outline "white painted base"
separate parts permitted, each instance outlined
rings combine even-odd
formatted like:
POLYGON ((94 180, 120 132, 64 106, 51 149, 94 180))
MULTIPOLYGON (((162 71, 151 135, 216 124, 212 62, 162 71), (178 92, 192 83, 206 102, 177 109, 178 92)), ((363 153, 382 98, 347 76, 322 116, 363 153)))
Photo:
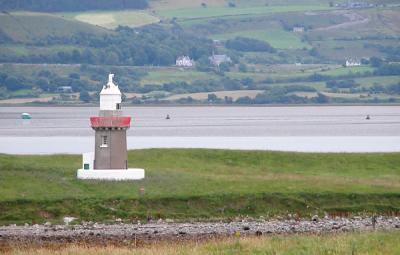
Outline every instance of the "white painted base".
POLYGON ((116 181, 135 180, 139 180, 144 179, 145 175, 145 170, 143 169, 120 169, 122 170, 117 169, 99 170, 100 169, 92 170, 78 169, 77 174, 77 178, 80 179, 88 179, 105 180, 116 181))

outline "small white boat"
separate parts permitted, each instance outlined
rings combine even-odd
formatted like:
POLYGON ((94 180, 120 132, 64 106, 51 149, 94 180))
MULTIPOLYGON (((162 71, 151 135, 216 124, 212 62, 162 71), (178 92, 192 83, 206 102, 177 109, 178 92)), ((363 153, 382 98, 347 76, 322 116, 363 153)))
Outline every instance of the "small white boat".
POLYGON ((21 116, 22 119, 31 119, 32 118, 30 114, 28 113, 22 113, 21 116))

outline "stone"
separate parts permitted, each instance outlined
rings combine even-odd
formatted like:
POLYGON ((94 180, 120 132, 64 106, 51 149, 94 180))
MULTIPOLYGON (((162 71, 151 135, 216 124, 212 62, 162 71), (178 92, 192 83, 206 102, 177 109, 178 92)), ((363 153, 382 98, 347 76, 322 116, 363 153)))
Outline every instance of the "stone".
POLYGON ((318 222, 319 220, 319 219, 318 215, 313 215, 315 216, 312 216, 311 220, 314 222, 318 222))
POLYGON ((75 217, 65 216, 63 219, 65 225, 69 225, 71 223, 75 220, 77 219, 75 217))

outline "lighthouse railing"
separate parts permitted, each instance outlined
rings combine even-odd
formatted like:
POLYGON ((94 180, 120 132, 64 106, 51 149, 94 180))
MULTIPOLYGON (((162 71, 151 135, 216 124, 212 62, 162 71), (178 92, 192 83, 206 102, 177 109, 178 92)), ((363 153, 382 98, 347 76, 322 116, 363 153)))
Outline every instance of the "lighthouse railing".
POLYGON ((90 117, 91 126, 94 127, 130 127, 131 117, 90 117))

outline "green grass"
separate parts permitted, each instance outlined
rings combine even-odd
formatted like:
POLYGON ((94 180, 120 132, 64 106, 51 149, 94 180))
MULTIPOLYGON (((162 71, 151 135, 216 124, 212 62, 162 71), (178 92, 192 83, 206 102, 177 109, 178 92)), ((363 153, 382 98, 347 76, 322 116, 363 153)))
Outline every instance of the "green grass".
POLYGON ((149 14, 150 13, 143 11, 139 11, 130 10, 126 11, 111 11, 87 12, 76 13, 71 17, 79 21, 111 29, 113 29, 121 25, 121 26, 138 27, 159 22, 159 18, 149 14))
POLYGON ((346 75, 350 73, 354 73, 352 74, 358 73, 373 72, 374 70, 374 68, 369 66, 356 66, 352 67, 344 67, 333 69, 326 71, 320 72, 320 74, 334 76, 346 75))
POLYGON ((291 49, 308 47, 309 45, 306 43, 302 42, 300 37, 296 33, 286 31, 280 28, 268 28, 264 29, 260 29, 240 31, 231 33, 217 34, 209 36, 213 39, 220 40, 226 40, 234 38, 239 36, 244 37, 256 39, 268 42, 272 46, 276 48, 283 49, 291 49))
POLYGON ((400 82, 400 76, 372 76, 374 77, 361 78, 355 79, 355 81, 364 87, 369 87, 375 84, 383 85, 387 85, 396 84, 400 82))
POLYGON ((83 33, 99 35, 110 33, 104 29, 84 23, 67 19, 54 15, 41 13, 25 12, 14 12, 10 13, 0 13, 1 31, 16 42, 21 43, 27 43, 36 42, 39 40, 47 39, 48 36, 59 37, 70 37, 74 34, 78 34, 83 33))
POLYGON ((134 182, 114 182, 80 181, 76 179, 76 171, 81 165, 81 157, 72 155, 32 156, 0 155, 0 224, 30 222, 59 221, 64 215, 72 215, 84 220, 108 221, 116 217, 126 219, 146 218, 147 214, 156 217, 170 217, 179 219, 196 218, 222 218, 240 215, 271 216, 295 212, 306 216, 312 213, 321 213, 325 212, 368 213, 374 212, 387 213, 400 210, 400 153, 378 154, 320 154, 192 149, 153 149, 129 151, 129 166, 146 168, 146 180, 134 182), (139 196, 139 190, 142 186, 145 190, 145 196, 139 196))
POLYGON ((315 4, 313 5, 287 5, 265 6, 239 7, 232 8, 228 7, 212 7, 204 8, 200 7, 190 8, 175 9, 165 10, 160 10, 159 13, 162 17, 184 19, 203 18, 225 16, 248 15, 253 15, 270 14, 283 12, 302 11, 322 10, 329 9, 328 5, 322 5, 315 4))
POLYGON ((184 81, 189 83, 195 80, 210 79, 217 77, 213 74, 191 70, 181 70, 177 68, 164 68, 157 70, 149 71, 147 75, 141 80, 141 85, 148 84, 158 84, 162 85, 164 83, 173 82, 184 81))
POLYGON ((381 232, 363 233, 354 232, 350 233, 299 235, 279 235, 260 237, 254 237, 230 238, 211 240, 201 242, 197 241, 181 242, 159 242, 148 246, 131 248, 132 247, 115 247, 111 245, 96 247, 92 245, 88 246, 68 245, 54 249, 54 247, 42 248, 31 248, 15 247, 11 248, 10 254, 39 254, 43 255, 52 254, 66 255, 73 254, 86 254, 84 255, 105 254, 126 255, 130 254, 145 255, 149 254, 153 255, 186 254, 195 255, 208 254, 216 254, 220 255, 227 254, 259 254, 296 255, 300 254, 315 255, 336 255, 351 254, 378 255, 382 254, 389 255, 395 255, 400 253, 400 234, 396 231, 387 232, 379 231, 381 232))
POLYGON ((80 50, 85 49, 81 47, 73 45, 67 45, 59 44, 61 45, 41 46, 34 46, 18 44, 2 44, 4 45, 0 45, 0 52, 6 52, 10 55, 24 56, 28 56, 32 55, 32 51, 39 55, 41 54, 45 55, 54 54, 60 51, 71 51, 75 49, 80 50))

